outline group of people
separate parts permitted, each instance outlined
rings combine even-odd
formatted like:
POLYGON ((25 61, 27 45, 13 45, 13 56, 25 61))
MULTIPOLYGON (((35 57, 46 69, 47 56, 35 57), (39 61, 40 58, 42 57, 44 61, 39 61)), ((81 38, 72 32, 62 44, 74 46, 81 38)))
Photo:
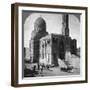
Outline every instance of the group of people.
POLYGON ((38 64, 38 68, 39 74, 43 74, 43 70, 46 70, 44 69, 49 70, 50 70, 50 66, 48 65, 46 65, 42 63, 43 64, 38 64))

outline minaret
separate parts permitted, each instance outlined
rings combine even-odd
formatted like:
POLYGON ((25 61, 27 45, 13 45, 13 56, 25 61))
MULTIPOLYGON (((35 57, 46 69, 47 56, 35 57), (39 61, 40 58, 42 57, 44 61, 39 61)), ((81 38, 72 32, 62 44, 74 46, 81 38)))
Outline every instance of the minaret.
POLYGON ((68 14, 63 14, 62 17, 62 35, 69 36, 69 18, 68 14))

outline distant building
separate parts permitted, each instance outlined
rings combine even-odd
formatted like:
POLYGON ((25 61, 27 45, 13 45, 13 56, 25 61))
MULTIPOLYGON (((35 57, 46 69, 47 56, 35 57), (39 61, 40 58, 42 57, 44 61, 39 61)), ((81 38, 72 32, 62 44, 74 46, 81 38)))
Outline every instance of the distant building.
POLYGON ((24 59, 27 61, 31 60, 30 59, 30 49, 26 47, 24 49, 24 59))
POLYGON ((73 41, 69 35, 69 22, 68 24, 69 19, 68 14, 64 14, 63 16, 62 14, 62 22, 63 20, 62 25, 63 25, 62 30, 62 34, 57 34, 51 33, 53 34, 48 34, 48 32, 46 32, 46 24, 45 20, 41 17, 39 17, 36 21, 34 25, 34 30, 32 32, 30 42, 30 59, 34 64, 34 62, 39 63, 49 64, 52 65, 50 64, 58 65, 58 58, 63 59, 61 60, 65 60, 65 55, 66 51, 70 52, 72 54, 76 54, 77 46, 77 42, 74 38, 73 41))

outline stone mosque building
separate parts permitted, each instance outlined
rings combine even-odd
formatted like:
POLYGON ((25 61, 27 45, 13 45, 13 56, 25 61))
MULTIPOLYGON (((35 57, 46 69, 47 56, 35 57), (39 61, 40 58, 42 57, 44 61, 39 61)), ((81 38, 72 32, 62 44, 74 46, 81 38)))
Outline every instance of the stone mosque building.
POLYGON ((77 43, 76 39, 72 39, 69 34, 69 18, 68 14, 63 14, 62 17, 62 34, 53 34, 55 33, 49 34, 46 30, 46 24, 45 20, 41 17, 37 18, 37 19, 34 24, 34 29, 31 34, 30 45, 29 44, 30 48, 30 58, 31 62, 36 63, 41 63, 48 64, 52 65, 52 64, 56 66, 58 65, 58 59, 60 58, 61 60, 65 60, 65 54, 67 51, 71 53, 72 54, 76 54, 77 47, 77 43))

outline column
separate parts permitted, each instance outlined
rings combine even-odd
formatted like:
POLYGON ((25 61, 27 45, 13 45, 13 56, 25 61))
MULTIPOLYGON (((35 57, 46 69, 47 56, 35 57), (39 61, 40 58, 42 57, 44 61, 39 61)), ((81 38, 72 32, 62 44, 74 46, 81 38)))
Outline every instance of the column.
POLYGON ((44 42, 44 60, 45 58, 45 40, 44 42))
POLYGON ((40 60, 42 57, 42 41, 40 41, 40 60))

